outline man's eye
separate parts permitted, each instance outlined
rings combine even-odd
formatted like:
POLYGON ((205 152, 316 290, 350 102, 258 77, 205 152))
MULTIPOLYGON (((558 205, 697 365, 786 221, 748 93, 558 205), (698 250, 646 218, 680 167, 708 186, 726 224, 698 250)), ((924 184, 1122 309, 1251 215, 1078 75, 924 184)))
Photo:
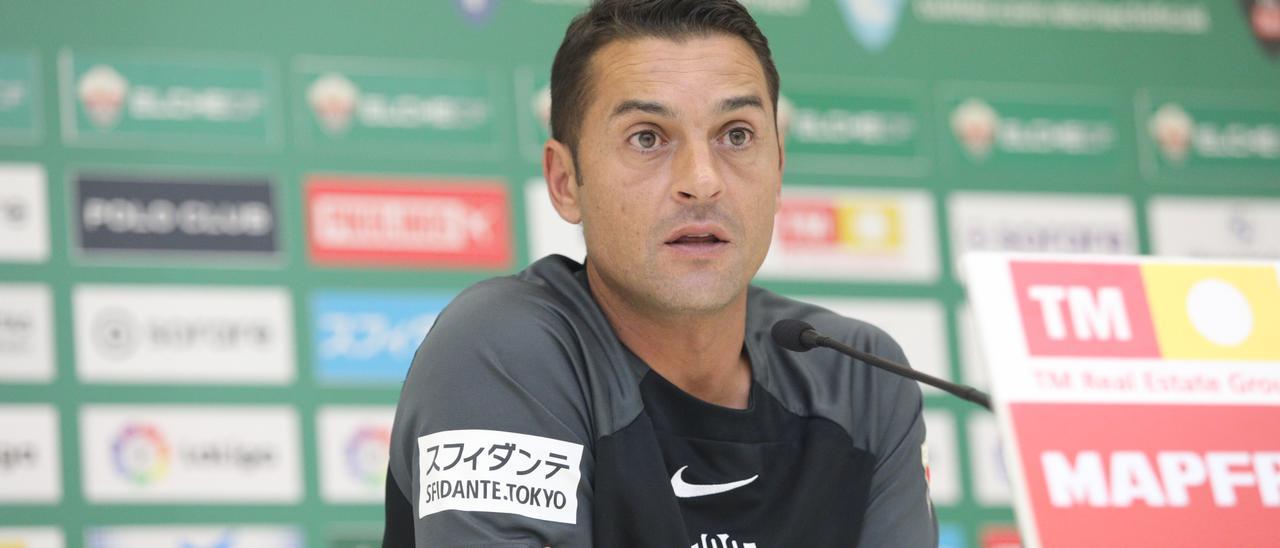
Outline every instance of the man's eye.
POLYGON ((629 139, 631 144, 641 149, 647 150, 655 148, 660 142, 660 140, 656 133, 652 131, 643 131, 633 134, 629 139))
POLYGON ((726 136, 727 141, 731 146, 738 147, 744 146, 750 142, 752 136, 750 131, 742 128, 737 128, 730 131, 726 136))

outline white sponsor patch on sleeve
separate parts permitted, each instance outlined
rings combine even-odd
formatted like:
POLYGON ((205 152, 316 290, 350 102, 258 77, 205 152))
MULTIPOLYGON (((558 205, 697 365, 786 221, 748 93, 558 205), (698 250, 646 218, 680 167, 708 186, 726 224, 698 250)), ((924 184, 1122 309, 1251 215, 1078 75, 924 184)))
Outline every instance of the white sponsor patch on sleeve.
POLYGON ((582 445, 543 437, 493 430, 451 430, 418 437, 419 472, 417 497, 419 518, 445 510, 484 511, 517 514, 532 518, 576 525, 582 445))

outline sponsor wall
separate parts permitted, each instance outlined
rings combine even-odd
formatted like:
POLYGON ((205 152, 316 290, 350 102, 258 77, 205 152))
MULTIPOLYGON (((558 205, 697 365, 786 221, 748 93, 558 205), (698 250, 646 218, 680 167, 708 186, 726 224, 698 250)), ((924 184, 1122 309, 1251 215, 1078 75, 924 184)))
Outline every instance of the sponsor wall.
MULTIPOLYGON (((233 0, 195 9, 166 3, 3 6, 0 40, 0 546, 362 546, 379 536, 388 429, 400 381, 421 338, 451 297, 479 279, 512 272, 547 252, 583 257, 582 231, 559 220, 542 191, 539 162, 549 114, 548 67, 565 25, 587 0, 463 0, 296 7, 233 0)), ((918 367, 947 378, 988 387, 956 262, 966 250, 1280 258, 1280 5, 1270 0, 748 0, 772 44, 783 81, 778 117, 787 136, 788 170, 771 253, 757 283, 878 324, 897 338, 918 367)), ((1016 545, 1007 472, 992 417, 930 389, 924 393, 934 498, 946 547, 1016 545)))

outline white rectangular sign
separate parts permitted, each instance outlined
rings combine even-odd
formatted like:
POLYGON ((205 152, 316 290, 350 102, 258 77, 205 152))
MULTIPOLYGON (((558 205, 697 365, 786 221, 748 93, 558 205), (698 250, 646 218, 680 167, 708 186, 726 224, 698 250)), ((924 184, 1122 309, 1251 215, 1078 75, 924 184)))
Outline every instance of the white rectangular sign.
POLYGON ((758 273, 761 278, 836 281, 879 280, 930 282, 938 276, 938 251, 933 201, 928 192, 916 190, 861 189, 783 186, 781 206, 776 217, 770 250, 758 273))
POLYGON ((54 406, 39 404, 25 405, 0 405, 0 503, 15 503, 40 504, 57 503, 61 498, 62 492, 58 413, 54 406))
POLYGON ((85 496, 90 502, 289 503, 299 502, 303 494, 299 426, 295 408, 284 406, 196 406, 86 405, 80 412, 81 460, 85 496))
POLYGON ((50 527, 0 527, 0 547, 9 548, 62 548, 66 545, 63 533, 60 529, 50 527))
POLYGON ((29 382, 42 383, 52 381, 55 376, 52 305, 52 296, 48 286, 39 284, 0 284, 0 382, 29 382))
POLYGON ((45 169, 37 164, 13 163, 0 163, 0 261, 25 262, 43 262, 49 258, 49 224, 45 169))
MULTIPOLYGON (((944 310, 938 301, 926 299, 869 299, 830 297, 798 297, 798 299, 826 308, 841 315, 869 323, 883 330, 891 336, 903 350, 911 367, 927 374, 947 380, 952 378, 950 371, 950 357, 948 348, 944 310)), ((921 389, 927 394, 941 394, 941 390, 921 384, 921 389)))
POLYGON ((947 201, 950 224, 951 251, 957 277, 963 277, 961 262, 965 254, 976 251, 1037 253, 1134 254, 1139 251, 1138 235, 1132 205, 1128 196, 1089 194, 959 192, 951 195, 947 201))
POLYGON ((287 289, 277 287, 84 285, 73 288, 78 375, 84 382, 286 384, 292 381, 295 373, 294 334, 291 299, 287 289))
POLYGON ((1259 546, 1274 543, 1274 518, 1280 506, 1280 297, 1280 263, 1140 257, 977 254, 968 259, 969 290, 992 383, 1002 448, 996 455, 990 423, 970 423, 974 463, 1007 463, 1007 468, 981 467, 975 477, 979 502, 1000 502, 1000 480, 1009 479, 1024 541, 1029 546, 1259 546))
POLYGON ((1280 259, 1280 199, 1269 199, 1257 197, 1237 198, 1194 196, 1155 196, 1148 204, 1151 241, 1154 254, 1185 257, 1226 258, 1280 259))

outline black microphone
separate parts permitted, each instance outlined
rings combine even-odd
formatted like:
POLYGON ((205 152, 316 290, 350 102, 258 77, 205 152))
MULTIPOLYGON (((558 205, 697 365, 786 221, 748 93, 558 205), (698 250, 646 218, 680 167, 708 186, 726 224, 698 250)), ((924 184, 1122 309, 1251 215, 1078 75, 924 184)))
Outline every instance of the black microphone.
POLYGON ((824 347, 832 349, 881 369, 937 388, 991 410, 990 396, 973 387, 949 382, 915 370, 911 368, 856 349, 819 332, 806 322, 794 319, 784 319, 775 323, 771 330, 772 338, 780 346, 793 352, 804 352, 817 347, 824 347))

